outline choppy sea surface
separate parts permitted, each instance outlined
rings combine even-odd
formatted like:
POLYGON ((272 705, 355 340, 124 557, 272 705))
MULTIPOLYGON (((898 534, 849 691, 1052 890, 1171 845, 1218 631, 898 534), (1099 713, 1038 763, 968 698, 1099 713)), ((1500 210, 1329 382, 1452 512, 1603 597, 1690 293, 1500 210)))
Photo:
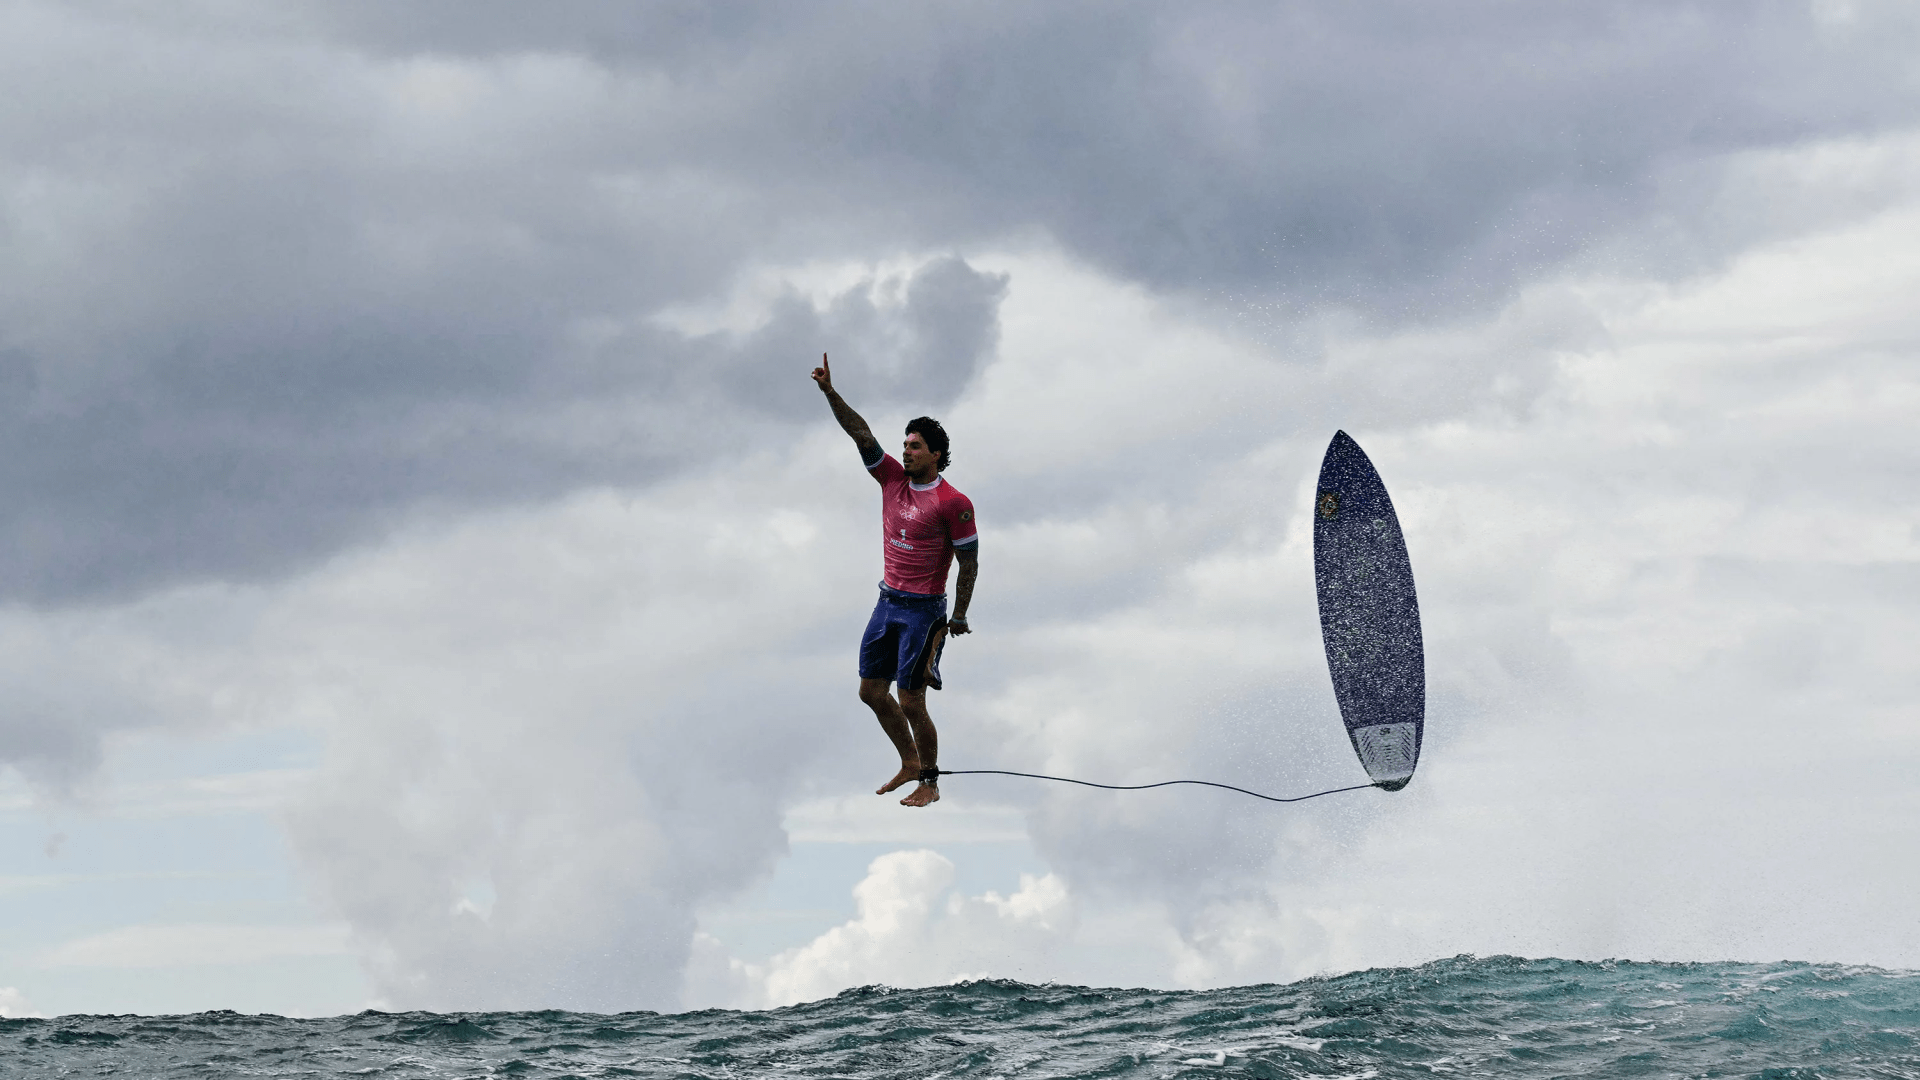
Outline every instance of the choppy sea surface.
POLYGON ((0 1076, 253 1077, 1202 1077, 1576 1076, 1581 1077, 1920 1077, 1920 974, 1816 964, 1669 964, 1460 957, 1409 969, 1382 969, 1292 983, 1195 992, 1092 988, 985 981, 914 990, 862 987, 822 1001, 769 1011, 597 1014, 538 1012, 448 1014, 371 1012, 323 1020, 217 1012, 167 1017, 95 1016, 0 1020, 0 1076))

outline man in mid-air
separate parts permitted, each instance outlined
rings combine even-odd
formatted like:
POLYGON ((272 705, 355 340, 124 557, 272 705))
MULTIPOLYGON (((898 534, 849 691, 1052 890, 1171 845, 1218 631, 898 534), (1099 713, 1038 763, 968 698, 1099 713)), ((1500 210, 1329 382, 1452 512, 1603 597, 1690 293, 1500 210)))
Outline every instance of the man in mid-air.
POLYGON ((938 662, 945 636, 969 633, 966 616, 977 572, 977 534, 971 502, 939 475, 949 462, 949 438, 940 423, 926 416, 907 423, 900 461, 885 453, 863 419, 834 391, 825 353, 821 366, 811 372, 840 424, 856 443, 868 472, 881 484, 884 566, 879 598, 860 645, 860 697, 873 711, 900 755, 900 770, 875 793, 886 794, 915 779, 919 785, 900 803, 919 808, 938 801, 937 734, 926 708, 926 687, 941 688, 938 662), (960 564, 952 615, 948 618, 945 591, 949 570, 956 556, 960 564), (889 683, 898 683, 898 698, 889 693, 889 683))

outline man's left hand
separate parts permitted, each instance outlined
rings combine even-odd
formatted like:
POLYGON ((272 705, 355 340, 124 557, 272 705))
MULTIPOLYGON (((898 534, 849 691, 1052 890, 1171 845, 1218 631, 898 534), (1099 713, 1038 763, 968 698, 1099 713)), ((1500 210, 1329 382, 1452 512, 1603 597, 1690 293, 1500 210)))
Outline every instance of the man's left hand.
POLYGON ((948 620, 947 628, 950 635, 961 635, 971 632, 967 622, 964 618, 955 618, 948 620))

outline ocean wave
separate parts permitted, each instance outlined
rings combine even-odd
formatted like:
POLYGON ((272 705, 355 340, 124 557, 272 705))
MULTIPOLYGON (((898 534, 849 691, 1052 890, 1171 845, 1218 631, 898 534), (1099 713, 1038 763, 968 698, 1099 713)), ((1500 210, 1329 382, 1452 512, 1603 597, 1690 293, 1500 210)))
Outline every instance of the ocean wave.
POLYGON ((819 1001, 775 1010, 597 1015, 561 1012, 362 1014, 315 1020, 218 1012, 172 1017, 94 1016, 0 1020, 0 1070, 9 1076, 53 1075, 324 1077, 612 1077, 735 1078, 778 1073, 828 1077, 1421 1077, 1487 1075, 1861 1077, 1920 1077, 1920 983, 1905 972, 1822 964, 1661 963, 1458 957, 1424 965, 1206 991, 1095 988, 986 980, 920 989, 862 987, 819 1001))

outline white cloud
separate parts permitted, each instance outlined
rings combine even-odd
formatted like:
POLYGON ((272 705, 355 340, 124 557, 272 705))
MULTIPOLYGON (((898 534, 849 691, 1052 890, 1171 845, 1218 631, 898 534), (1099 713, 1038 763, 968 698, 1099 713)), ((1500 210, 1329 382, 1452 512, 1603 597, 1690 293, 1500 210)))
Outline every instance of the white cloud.
POLYGON ((726 986, 735 1006, 768 1007, 818 999, 858 985, 924 986, 972 978, 1032 977, 1046 966, 1047 954, 1071 933, 1075 917, 1064 883, 1054 875, 1022 875, 1020 889, 1005 897, 993 892, 970 897, 951 893, 954 865, 934 850, 899 851, 874 859, 865 878, 853 888, 857 917, 826 932, 807 945, 778 954, 761 966, 730 961, 708 942, 689 974, 689 997, 696 1000, 726 986), (702 969, 727 963, 727 972, 702 969))
POLYGON ((42 1013, 38 1012, 31 1003, 16 987, 0 987, 0 1018, 14 1019, 44 1017, 42 1013))
POLYGON ((288 600, 286 628, 308 661, 352 676, 298 681, 287 688, 329 718, 330 756, 291 814, 296 845, 361 934, 383 988, 398 1001, 569 1002, 581 1007, 622 1008, 657 1000, 655 986, 676 985, 697 903, 741 886, 781 851, 778 801, 795 786, 821 732, 821 705, 787 696, 819 686, 822 674, 794 638, 817 619, 821 542, 793 524, 818 510, 763 501, 745 516, 731 507, 748 490, 779 500, 775 462, 747 458, 741 480, 709 478, 646 500, 598 493, 543 512, 500 516, 360 559, 288 600), (484 879, 495 897, 485 920, 455 913, 461 881, 484 879))
POLYGON ((283 958, 342 955, 348 951, 349 928, 341 925, 269 926, 219 924, 135 925, 92 935, 55 946, 40 961, 49 968, 76 967, 135 968, 252 964, 283 958))

